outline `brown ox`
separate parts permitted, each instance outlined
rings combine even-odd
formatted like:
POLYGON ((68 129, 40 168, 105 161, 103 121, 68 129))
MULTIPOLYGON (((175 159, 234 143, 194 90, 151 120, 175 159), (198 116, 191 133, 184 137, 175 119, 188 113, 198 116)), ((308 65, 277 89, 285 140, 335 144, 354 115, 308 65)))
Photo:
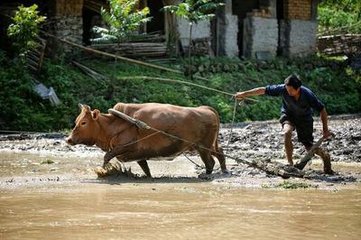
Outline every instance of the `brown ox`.
POLYGON ((76 119, 74 128, 71 134, 67 139, 67 143, 74 145, 76 144, 95 145, 107 152, 104 157, 104 163, 103 167, 115 156, 120 162, 137 161, 140 166, 147 176, 151 177, 150 171, 146 160, 151 158, 172 156, 187 150, 196 149, 205 165, 207 174, 212 173, 215 162, 212 155, 217 157, 223 172, 227 171, 224 156, 222 150, 218 145, 218 135, 220 126, 218 113, 213 108, 206 106, 195 107, 195 108, 156 103, 134 104, 119 103, 114 106, 114 109, 134 118, 142 121, 154 129, 147 129, 138 128, 136 125, 111 114, 103 114, 97 109, 91 111, 90 107, 85 105, 80 105, 81 112, 76 119), (153 130, 157 129, 178 137, 174 138, 160 132, 153 130), (183 139, 187 141, 179 140, 183 139))

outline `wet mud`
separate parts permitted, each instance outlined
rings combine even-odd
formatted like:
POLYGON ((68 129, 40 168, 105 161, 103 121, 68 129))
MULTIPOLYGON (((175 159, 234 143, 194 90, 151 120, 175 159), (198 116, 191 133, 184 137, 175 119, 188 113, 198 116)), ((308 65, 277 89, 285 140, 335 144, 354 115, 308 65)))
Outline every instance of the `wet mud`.
MULTIPOLYGON (((116 171, 110 177, 98 178, 94 170, 101 165, 104 153, 95 147, 77 146, 70 146, 65 143, 63 134, 14 134, 0 135, 0 239, 196 239, 358 239, 361 233, 361 116, 338 116, 330 118, 330 127, 336 136, 322 145, 331 153, 334 175, 327 175, 322 173, 322 161, 316 157, 306 166, 304 178, 291 178, 287 180, 241 163, 233 159, 227 159, 228 174, 221 173, 217 162, 214 171, 211 175, 206 175, 200 157, 190 152, 177 157, 172 161, 148 161, 153 178, 146 178, 137 163, 120 164, 112 159, 112 166, 120 171, 116 171)), ((248 161, 268 161, 282 164, 286 164, 280 125, 275 121, 242 123, 231 129, 227 126, 223 127, 220 134, 221 143, 227 155, 248 161)), ((295 140, 295 162, 305 154, 302 146, 295 140)), ((315 121, 315 139, 321 136, 321 126, 319 121, 315 121)))
MULTIPOLYGON (((166 181, 173 182, 172 178, 181 179, 221 182, 236 182, 243 186, 259 187, 265 182, 273 181, 277 184, 282 179, 269 173, 242 163, 255 161, 268 162, 282 165, 286 163, 283 147, 283 139, 280 124, 276 121, 269 121, 265 122, 253 122, 238 124, 234 126, 224 126, 220 133, 220 141, 226 155, 231 157, 227 159, 228 174, 221 173, 217 161, 213 175, 204 175, 205 170, 199 156, 191 152, 179 156, 172 161, 149 161, 150 169, 153 174, 153 179, 144 178, 144 174, 135 162, 122 164, 112 159, 112 164, 128 174, 116 173, 107 179, 123 181, 166 181)), ((0 181, 0 186, 14 185, 18 182, 31 184, 33 182, 63 182, 62 179, 80 180, 85 177, 97 179, 96 170, 101 165, 104 153, 99 148, 80 145, 68 146, 64 140, 66 136, 60 133, 34 134, 16 134, 0 135, 0 150, 1 154, 0 177, 4 180, 0 181)), ((322 160, 316 156, 306 167, 303 181, 312 181, 319 185, 330 185, 334 183, 346 184, 360 182, 361 174, 361 115, 355 115, 330 117, 330 128, 335 135, 332 139, 321 144, 331 155, 332 164, 335 171, 334 175, 322 174, 322 160)), ((296 134, 294 134, 294 161, 301 159, 306 153, 302 145, 297 142, 296 134)), ((315 140, 321 136, 321 123, 316 119, 314 124, 315 140)))

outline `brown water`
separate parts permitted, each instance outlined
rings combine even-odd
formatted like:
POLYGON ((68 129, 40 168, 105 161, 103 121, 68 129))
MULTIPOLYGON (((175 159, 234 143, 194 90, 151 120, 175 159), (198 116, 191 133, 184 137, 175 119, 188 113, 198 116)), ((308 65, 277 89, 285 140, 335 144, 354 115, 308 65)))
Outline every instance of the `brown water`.
MULTIPOLYGON (((30 154, 0 154, 0 161, 0 235, 0 239, 139 239, 356 239, 361 239, 361 183, 353 183, 345 187, 337 187, 332 190, 308 189, 290 190, 255 188, 246 188, 239 184, 235 185, 200 181, 193 177, 157 180, 132 181, 122 182, 97 180, 93 173, 82 167, 93 163, 94 158, 74 159, 57 157, 54 164, 45 165, 38 163, 50 157, 30 154)), ((186 168, 175 160, 175 168, 186 168)), ((170 163, 157 163, 161 167, 170 163)), ((150 165, 151 169, 155 170, 155 165, 150 165)))

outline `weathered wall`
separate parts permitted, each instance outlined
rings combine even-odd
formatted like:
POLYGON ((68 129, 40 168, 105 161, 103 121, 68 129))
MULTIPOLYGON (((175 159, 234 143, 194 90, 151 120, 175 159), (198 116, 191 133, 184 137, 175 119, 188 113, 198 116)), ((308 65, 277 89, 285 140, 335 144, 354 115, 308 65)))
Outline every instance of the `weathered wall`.
POLYGON ((315 53, 316 49, 317 22, 313 21, 295 20, 286 20, 282 21, 280 25, 282 34, 280 44, 281 42, 282 55, 287 57, 291 57, 300 56, 300 57, 309 55, 315 53))
POLYGON ((305 56, 310 55, 315 53, 316 49, 316 44, 317 24, 316 20, 317 12, 317 1, 313 0, 285 0, 284 3, 284 17, 285 19, 280 22, 280 44, 281 54, 286 57, 305 56))
POLYGON ((51 17, 50 22, 54 23, 49 27, 50 31, 54 33, 57 37, 62 38, 78 43, 82 43, 83 25, 82 11, 83 9, 83 0, 54 0, 51 11, 51 17))
POLYGON ((348 55, 348 56, 356 54, 356 55, 361 53, 361 34, 343 34, 341 35, 337 35, 325 36, 318 38, 317 43, 318 51, 324 53, 324 54, 335 55, 348 55))
POLYGON ((221 37, 225 40, 223 40, 224 46, 224 54, 227 56, 234 57, 238 57, 239 53, 238 42, 237 44, 238 24, 238 18, 236 15, 232 15, 232 1, 230 0, 226 0, 225 2, 225 6, 224 27, 224 33, 221 37))
POLYGON ((265 18, 252 16, 248 16, 248 17, 244 19, 243 46, 243 56, 250 58, 255 58, 257 52, 269 52, 271 56, 275 57, 277 55, 278 37, 278 26, 277 19, 271 18, 265 18))
POLYGON ((311 15, 312 1, 314 0, 284 0, 284 10, 285 8, 284 15, 285 19, 290 19, 307 20, 311 20, 312 13, 311 15))
MULTIPOLYGON (((211 33, 210 22, 208 21, 202 21, 197 24, 194 24, 192 28, 192 38, 193 40, 200 39, 209 39, 208 42, 209 47, 210 45, 210 41, 211 33)), ((182 46, 186 49, 188 49, 189 43, 189 36, 190 26, 189 22, 182 18, 178 18, 177 21, 177 26, 179 34, 179 39, 181 42, 182 46)))
POLYGON ((56 16, 51 19, 54 20, 54 23, 51 30, 57 37, 65 39, 74 42, 78 43, 82 43, 83 25, 82 27, 83 21, 83 20, 81 16, 56 16))

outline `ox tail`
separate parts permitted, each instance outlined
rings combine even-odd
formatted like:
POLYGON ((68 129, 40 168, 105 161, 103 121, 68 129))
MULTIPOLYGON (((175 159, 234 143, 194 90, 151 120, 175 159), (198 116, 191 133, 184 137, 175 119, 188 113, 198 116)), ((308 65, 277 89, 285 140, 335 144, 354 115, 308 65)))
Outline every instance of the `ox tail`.
POLYGON ((217 127, 217 131, 215 132, 217 132, 215 140, 213 145, 214 149, 214 151, 218 152, 219 148, 219 139, 220 123, 220 117, 217 111, 213 108, 209 106, 201 106, 211 111, 215 114, 217 122, 216 121, 217 127))
POLYGON ((210 154, 214 156, 218 159, 222 172, 226 173, 228 171, 226 167, 226 162, 222 147, 219 146, 219 140, 220 122, 220 118, 218 113, 214 108, 207 106, 203 106, 205 107, 214 113, 217 119, 217 129, 215 139, 212 147, 213 147, 212 151, 210 154))

